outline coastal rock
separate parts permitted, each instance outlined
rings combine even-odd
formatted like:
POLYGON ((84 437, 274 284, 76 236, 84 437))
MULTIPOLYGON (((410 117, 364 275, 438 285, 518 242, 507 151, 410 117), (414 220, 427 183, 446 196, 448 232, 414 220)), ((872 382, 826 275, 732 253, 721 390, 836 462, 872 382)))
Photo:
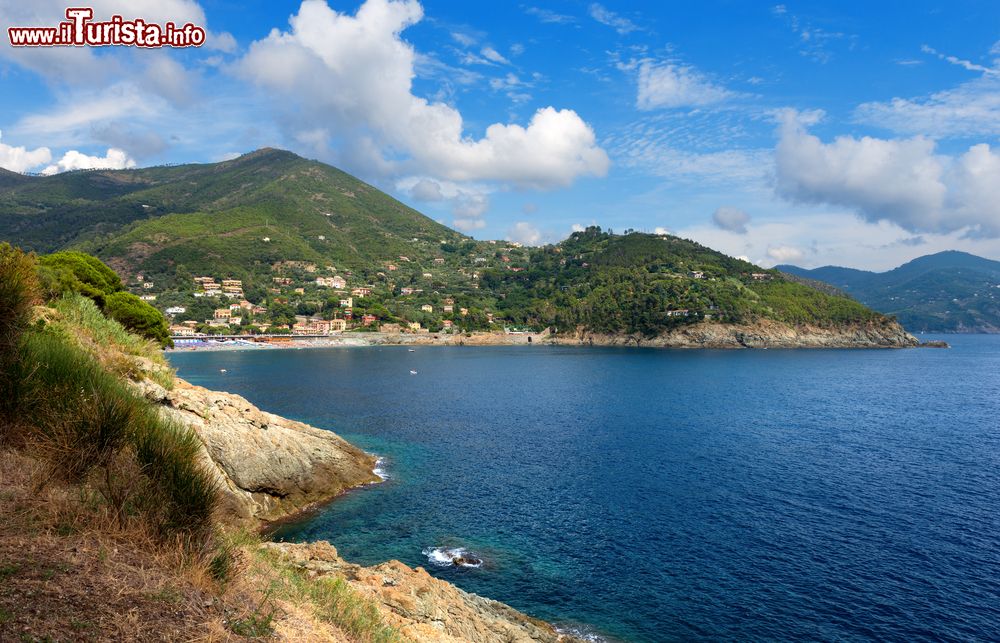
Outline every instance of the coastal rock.
POLYGON ((388 623, 397 628, 406 639, 421 643, 493 643, 497 641, 511 642, 573 643, 581 640, 558 631, 547 623, 530 617, 506 605, 462 590, 449 583, 433 578, 422 568, 412 568, 394 559, 369 568, 343 561, 333 546, 324 541, 302 544, 265 542, 262 548, 279 556, 288 563, 303 570, 311 576, 341 576, 360 594, 374 601, 388 623))
POLYGON ((150 389, 147 396, 153 398, 162 395, 163 414, 191 427, 203 443, 202 459, 223 492, 219 519, 229 523, 248 523, 280 520, 339 494, 347 489, 379 480, 374 473, 375 457, 350 444, 332 432, 316 428, 262 411, 241 396, 208 390, 177 379, 172 391, 150 389))
POLYGON ((762 320, 749 324, 728 324, 705 322, 683 326, 669 332, 650 338, 637 335, 591 333, 583 331, 552 337, 552 343, 573 345, 642 346, 680 348, 900 348, 917 346, 920 342, 894 321, 886 319, 863 323, 826 327, 807 325, 793 326, 770 320, 762 320))

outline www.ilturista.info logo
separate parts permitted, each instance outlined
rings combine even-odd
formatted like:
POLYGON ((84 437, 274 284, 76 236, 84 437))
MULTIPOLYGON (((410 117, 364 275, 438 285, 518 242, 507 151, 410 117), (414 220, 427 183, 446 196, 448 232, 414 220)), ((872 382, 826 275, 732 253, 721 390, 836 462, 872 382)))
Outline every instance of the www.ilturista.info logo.
POLYGON ((65 13, 67 20, 54 27, 7 27, 10 44, 16 47, 90 46, 132 46, 148 48, 171 47, 179 48, 202 46, 206 39, 206 32, 202 27, 188 23, 180 27, 169 21, 163 25, 146 21, 142 19, 126 20, 121 15, 114 15, 109 21, 93 22, 93 8, 67 8, 65 13))

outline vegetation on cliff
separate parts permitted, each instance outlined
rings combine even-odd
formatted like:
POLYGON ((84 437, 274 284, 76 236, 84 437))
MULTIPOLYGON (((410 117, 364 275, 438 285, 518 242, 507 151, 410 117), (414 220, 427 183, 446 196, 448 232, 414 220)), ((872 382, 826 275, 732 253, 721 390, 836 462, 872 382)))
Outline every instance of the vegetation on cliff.
POLYGON ((561 329, 583 328, 598 333, 632 333, 650 336, 704 320, 743 324, 757 319, 770 319, 790 324, 830 325, 865 322, 878 315, 849 298, 833 296, 782 278, 780 274, 728 256, 691 241, 671 236, 634 233, 616 235, 592 226, 557 245, 545 247, 533 253, 528 270, 521 272, 490 271, 483 276, 483 284, 503 294, 498 309, 518 322, 533 326, 554 326, 561 329))
POLYGON ((84 284, 87 297, 73 289, 43 287, 54 266, 4 244, 0 245, 0 582, 0 638, 43 639, 170 640, 194 638, 248 640, 280 633, 291 619, 305 630, 285 632, 284 640, 324 633, 318 640, 398 641, 372 604, 336 581, 296 577, 294 590, 277 590, 274 581, 293 573, 275 562, 265 574, 263 563, 248 564, 260 542, 228 532, 217 514, 219 491, 198 456, 203 446, 191 427, 169 419, 143 396, 135 381, 152 377, 161 386, 172 386, 173 376, 157 343, 132 333, 101 310, 95 299, 115 294, 107 267, 86 260, 67 272, 84 284))

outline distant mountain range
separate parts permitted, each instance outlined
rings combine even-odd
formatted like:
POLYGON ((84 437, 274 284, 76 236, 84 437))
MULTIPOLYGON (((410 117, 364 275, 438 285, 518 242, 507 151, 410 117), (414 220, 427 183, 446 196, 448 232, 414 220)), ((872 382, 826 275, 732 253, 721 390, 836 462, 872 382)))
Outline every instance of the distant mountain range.
POLYGON ((917 258, 892 270, 881 273, 834 266, 806 269, 791 265, 778 265, 776 269, 795 277, 822 282, 848 294, 867 306, 882 313, 894 315, 910 332, 1000 332, 1000 262, 957 251, 946 251, 917 258))

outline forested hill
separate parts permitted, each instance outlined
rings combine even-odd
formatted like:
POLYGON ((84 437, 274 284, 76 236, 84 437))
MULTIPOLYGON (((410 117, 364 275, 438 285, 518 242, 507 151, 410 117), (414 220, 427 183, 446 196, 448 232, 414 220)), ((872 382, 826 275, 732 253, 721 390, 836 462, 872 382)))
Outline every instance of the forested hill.
POLYGON ((529 249, 508 241, 476 241, 444 226, 373 187, 333 167, 280 150, 264 149, 221 163, 111 171, 78 171, 43 178, 0 172, 0 240, 43 253, 72 248, 95 255, 117 270, 126 288, 162 310, 174 310, 170 321, 197 323, 199 332, 250 332, 262 328, 287 328, 303 318, 330 319, 349 316, 349 328, 373 328, 382 323, 420 324, 421 329, 467 331, 522 327, 584 328, 599 332, 654 334, 707 319, 726 323, 770 319, 791 324, 835 325, 868 321, 876 315, 854 300, 827 293, 675 236, 633 233, 615 235, 594 226, 554 245, 529 249), (215 315, 235 297, 245 305, 231 326, 215 315))
POLYGON ((407 253, 418 242, 457 241, 463 237, 365 183, 333 167, 280 150, 262 149, 227 162, 111 171, 79 171, 44 177, 0 176, 0 238, 16 241, 22 248, 45 253, 72 246, 98 255, 116 267, 160 271, 182 265, 195 272, 215 267, 240 272, 255 264, 291 259, 322 262, 362 262, 407 253))
POLYGON ((777 271, 764 269, 676 236, 634 233, 615 235, 593 226, 556 245, 534 250, 526 271, 492 271, 484 275, 483 286, 502 295, 497 308, 510 318, 529 324, 552 324, 563 328, 581 326, 597 332, 625 332, 652 335, 666 329, 702 320, 742 323, 764 318, 792 324, 836 324, 864 322, 878 315, 851 299, 827 294, 785 278, 777 271))

